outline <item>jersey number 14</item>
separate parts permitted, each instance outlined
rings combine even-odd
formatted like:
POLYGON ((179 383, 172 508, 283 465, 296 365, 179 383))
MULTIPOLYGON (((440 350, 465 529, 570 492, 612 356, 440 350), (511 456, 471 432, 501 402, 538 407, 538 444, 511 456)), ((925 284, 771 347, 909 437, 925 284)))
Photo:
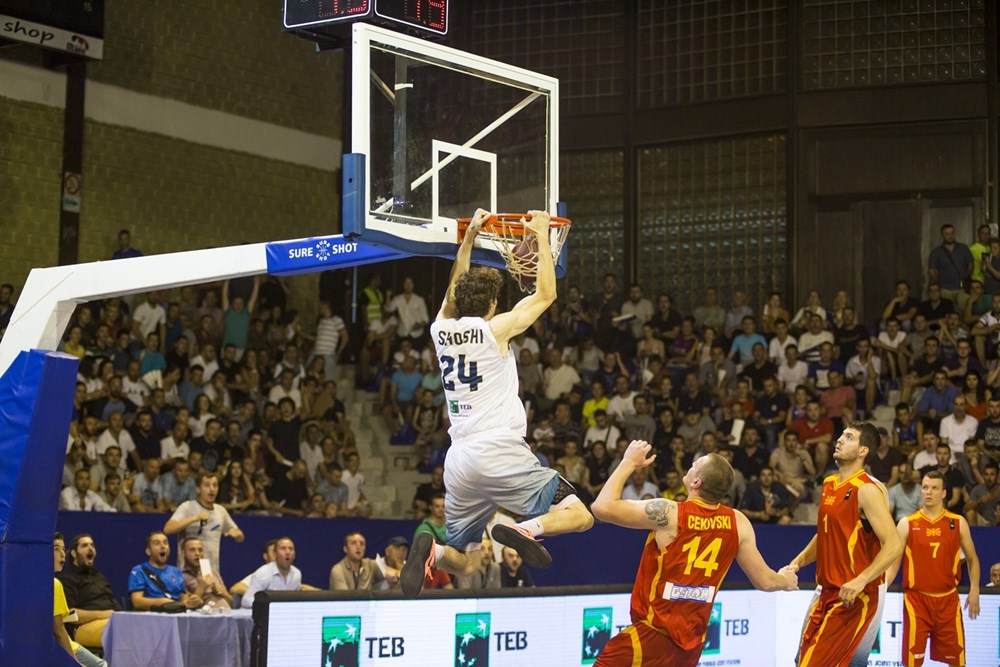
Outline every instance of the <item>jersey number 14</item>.
MULTIPOLYGON (((466 361, 466 355, 460 354, 457 360, 457 378, 460 383, 465 384, 469 386, 469 391, 477 391, 479 385, 483 380, 483 376, 478 374, 478 366, 476 361, 466 361)), ((442 380, 444 389, 450 391, 455 391, 455 382, 448 377, 456 370, 456 359, 450 355, 445 355, 439 358, 442 371, 442 380)))

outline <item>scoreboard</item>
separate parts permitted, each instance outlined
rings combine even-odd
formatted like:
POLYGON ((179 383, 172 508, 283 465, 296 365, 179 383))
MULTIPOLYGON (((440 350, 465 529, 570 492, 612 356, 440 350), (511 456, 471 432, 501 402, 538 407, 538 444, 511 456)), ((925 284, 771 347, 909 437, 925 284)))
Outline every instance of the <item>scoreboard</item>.
POLYGON ((443 36, 448 32, 448 0, 284 0, 284 27, 289 30, 327 26, 366 20, 379 22, 443 36))

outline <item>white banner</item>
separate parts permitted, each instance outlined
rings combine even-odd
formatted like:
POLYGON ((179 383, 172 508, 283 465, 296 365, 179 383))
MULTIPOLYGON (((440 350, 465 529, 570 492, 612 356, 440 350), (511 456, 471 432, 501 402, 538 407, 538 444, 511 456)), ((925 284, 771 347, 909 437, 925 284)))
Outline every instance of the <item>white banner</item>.
MULTIPOLYGON (((270 667, 289 665, 367 665, 390 664, 396 666, 454 665, 458 667, 494 667, 534 665, 591 665, 605 642, 629 624, 629 594, 616 594, 515 598, 286 602, 270 604, 267 660, 270 667)), ((699 667, 770 667, 794 664, 802 624, 812 592, 766 594, 754 591, 721 591, 714 601, 706 645, 699 667)), ((966 621, 967 665, 990 666, 999 664, 997 629, 1000 618, 1000 597, 982 596, 983 614, 975 621, 966 621)), ((870 656, 869 667, 900 667, 902 594, 889 593, 876 648, 870 656)), ((924 665, 939 665, 928 659, 924 665)))
POLYGON ((0 37, 70 53, 98 60, 103 59, 103 39, 74 32, 6 15, 0 13, 0 37))

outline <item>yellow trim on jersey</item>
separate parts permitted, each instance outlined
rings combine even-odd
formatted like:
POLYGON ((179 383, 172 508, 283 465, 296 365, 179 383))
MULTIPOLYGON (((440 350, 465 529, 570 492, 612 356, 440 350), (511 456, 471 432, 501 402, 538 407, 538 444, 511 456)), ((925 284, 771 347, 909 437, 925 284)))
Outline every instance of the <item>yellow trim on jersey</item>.
POLYGON ((861 521, 858 521, 847 543, 847 548, 850 564, 851 571, 854 573, 855 569, 854 548, 856 547, 862 527, 861 521))
POLYGON ((853 637, 857 637, 860 632, 864 629, 865 624, 868 619, 868 614, 869 596, 863 592, 858 595, 857 599, 861 601, 863 606, 860 620, 857 628, 853 637))
MULTIPOLYGON (((865 474, 865 470, 863 468, 851 476, 841 482, 837 481, 834 482, 834 491, 850 483, 857 487, 862 486, 865 482, 860 481, 857 479, 860 475, 865 474)), ((831 479, 836 480, 840 479, 838 475, 832 475, 825 479, 824 483, 831 479)))
POLYGON ((957 641, 961 649, 957 661, 959 665, 966 665, 965 654, 965 639, 961 604, 956 604, 956 633, 957 641))
POLYGON ((641 643, 635 626, 630 625, 622 632, 628 635, 631 642, 633 656, 632 659, 631 667, 641 667, 643 659, 643 655, 641 643))
MULTIPOLYGON (((656 598, 656 592, 658 584, 662 574, 664 556, 666 555, 666 549, 660 549, 657 558, 656 573, 652 579, 648 597, 649 603, 646 620, 651 626, 655 615, 653 602, 656 598)), ((655 539, 654 535, 651 531, 649 540, 655 539)))
POLYGON ((904 555, 907 566, 907 578, 905 583, 909 582, 911 586, 915 581, 914 560, 913 562, 912 552, 908 542, 904 551, 904 555))
MULTIPOLYGON (((908 639, 908 650, 912 657, 912 655, 916 640, 917 628, 917 622, 916 615, 910 600, 904 594, 904 609, 909 621, 909 625, 910 631, 908 639)), ((912 659, 909 664, 912 667, 913 663, 912 659)))
MULTIPOLYGON (((807 667, 813 653, 819 642, 819 639, 827 623, 831 618, 836 607, 843 606, 843 603, 838 601, 831 606, 825 615, 822 623, 813 638, 812 643, 800 661, 798 667, 807 667)), ((810 612, 811 613, 819 605, 819 600, 810 612)))

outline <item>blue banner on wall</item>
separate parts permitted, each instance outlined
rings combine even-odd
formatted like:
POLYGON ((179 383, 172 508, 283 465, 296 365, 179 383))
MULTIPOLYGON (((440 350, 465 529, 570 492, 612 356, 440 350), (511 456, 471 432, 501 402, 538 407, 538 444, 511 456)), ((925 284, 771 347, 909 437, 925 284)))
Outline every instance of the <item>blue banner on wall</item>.
POLYGON ((341 234, 332 236, 314 237, 291 241, 266 243, 267 267, 268 273, 274 275, 294 275, 314 272, 337 268, 343 268, 406 258, 409 254, 356 241, 347 240, 341 234))

